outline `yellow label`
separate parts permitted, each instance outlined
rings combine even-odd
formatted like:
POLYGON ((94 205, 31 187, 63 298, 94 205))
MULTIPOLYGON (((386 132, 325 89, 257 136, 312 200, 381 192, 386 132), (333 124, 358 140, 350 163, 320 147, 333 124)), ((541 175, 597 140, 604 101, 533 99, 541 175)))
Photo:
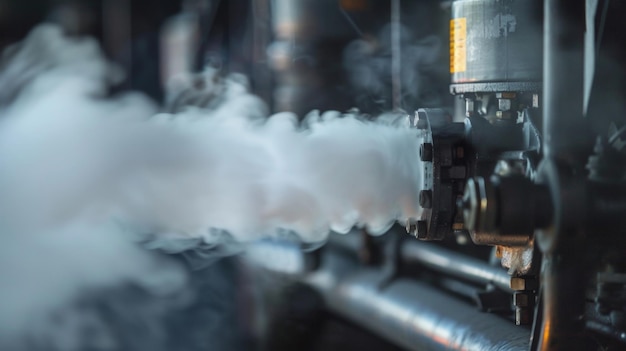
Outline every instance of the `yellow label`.
POLYGON ((464 72, 466 70, 467 54, 466 37, 467 39, 466 18, 457 18, 450 21, 450 73, 464 72))

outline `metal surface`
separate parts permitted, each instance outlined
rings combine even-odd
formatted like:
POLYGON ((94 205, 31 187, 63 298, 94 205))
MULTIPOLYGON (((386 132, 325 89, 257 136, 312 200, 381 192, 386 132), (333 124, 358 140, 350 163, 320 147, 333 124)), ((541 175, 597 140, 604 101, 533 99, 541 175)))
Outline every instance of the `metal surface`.
POLYGON ((462 202, 462 207, 466 225, 474 242, 481 245, 528 246, 531 242, 534 229, 548 226, 552 215, 550 196, 548 189, 542 185, 534 184, 522 174, 512 174, 507 176, 493 175, 488 179, 481 177, 475 177, 468 180, 462 202))
MULTIPOLYGON (((489 265, 488 263, 464 254, 458 253, 444 248, 439 245, 422 241, 409 240, 405 240, 401 242, 400 251, 400 260, 401 264, 423 264, 431 269, 476 283, 487 284, 492 284, 504 291, 511 292, 513 291, 510 286, 511 279, 506 270, 500 267, 489 265)), ((348 234, 335 234, 330 236, 328 246, 350 252, 357 252, 360 244, 359 237, 355 232, 348 234)))
POLYGON ((494 315, 477 313, 475 308, 445 294, 425 284, 405 279, 396 279, 382 287, 379 272, 369 269, 357 270, 339 257, 327 257, 326 267, 309 277, 308 283, 322 295, 331 310, 357 323, 404 348, 417 351, 456 350, 505 351, 528 350, 529 338, 529 331, 518 327, 494 315))
POLYGON ((541 90, 541 82, 490 82, 482 83, 473 83, 451 84, 450 87, 450 92, 454 95, 466 93, 493 92, 493 93, 506 91, 525 92, 535 92, 541 90))
MULTIPOLYGON (((541 1, 535 0, 503 0, 499 1, 487 0, 464 0, 453 2, 452 11, 452 18, 465 21, 465 31, 461 28, 461 33, 455 34, 465 41, 465 69, 458 69, 452 72, 452 83, 487 83, 484 91, 496 91, 489 87, 489 82, 509 84, 516 81, 525 82, 534 82, 541 81, 542 69, 542 37, 540 12, 541 8, 541 1)), ((513 89, 497 90, 502 91, 518 91, 514 86, 513 89)), ((464 90, 458 84, 455 89, 464 90)))
POLYGON ((544 39, 544 70, 543 109, 544 157, 562 160, 571 163, 586 163, 587 157, 593 147, 593 140, 590 136, 589 121, 583 118, 583 80, 584 64, 585 0, 559 0, 545 2, 544 39))
POLYGON ((589 340, 584 336, 585 288, 588 277, 581 256, 585 252, 584 237, 585 233, 584 190, 584 179, 577 175, 577 170, 583 166, 592 148, 589 136, 588 122, 583 115, 583 91, 585 15, 586 0, 554 0, 545 2, 544 13, 544 87, 543 92, 544 110, 544 158, 538 178, 550 187, 554 208, 554 216, 550 228, 536 232, 537 243, 544 254, 542 272, 543 308, 543 320, 539 344, 541 350, 561 350, 590 349, 589 340))
POLYGON ((477 283, 488 284, 493 284, 504 291, 511 292, 510 283, 511 278, 503 268, 490 265, 478 259, 451 251, 434 244, 415 241, 405 241, 401 248, 401 254, 402 262, 407 264, 416 263, 424 265, 434 270, 477 283))
POLYGON ((420 158, 416 161, 421 170, 420 179, 420 207, 417 218, 413 218, 415 225, 407 227, 410 233, 423 240, 440 240, 452 233, 454 224, 461 224, 461 216, 457 216, 456 206, 456 198, 462 195, 462 187, 466 180, 469 156, 470 152, 464 143, 465 127, 464 123, 453 123, 451 114, 446 109, 422 108, 417 111, 412 125, 419 130, 421 140, 419 152, 420 158))

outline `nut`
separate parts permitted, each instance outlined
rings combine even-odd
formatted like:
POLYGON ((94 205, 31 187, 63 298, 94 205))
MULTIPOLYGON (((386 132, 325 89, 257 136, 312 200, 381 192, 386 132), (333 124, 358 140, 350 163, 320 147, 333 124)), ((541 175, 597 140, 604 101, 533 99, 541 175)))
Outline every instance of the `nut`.
POLYGON ((430 143, 424 143, 420 145, 419 153, 420 157, 421 160, 425 162, 431 162, 433 159, 433 145, 430 143))
POLYGON ((515 293, 513 296, 513 304, 517 307, 529 307, 530 305, 530 298, 529 294, 525 293, 515 293))
POLYGON ((538 288, 536 279, 532 278, 522 277, 511 277, 510 284, 511 289, 519 291, 526 291, 535 290, 538 288))
POLYGON ((498 109, 502 111, 507 111, 511 110, 512 104, 512 100, 508 99, 498 99, 498 109))

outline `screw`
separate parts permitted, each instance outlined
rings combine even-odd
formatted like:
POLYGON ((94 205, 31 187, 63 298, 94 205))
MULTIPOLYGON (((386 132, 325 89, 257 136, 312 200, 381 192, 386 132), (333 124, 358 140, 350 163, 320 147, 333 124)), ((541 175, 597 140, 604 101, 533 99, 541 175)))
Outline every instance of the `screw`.
POLYGON ((433 159, 433 145, 430 143, 424 143, 420 145, 419 153, 420 157, 421 160, 425 162, 431 162, 433 159))
POLYGON ((421 207, 426 208, 431 208, 432 206, 432 190, 421 190, 419 193, 419 203, 421 207))

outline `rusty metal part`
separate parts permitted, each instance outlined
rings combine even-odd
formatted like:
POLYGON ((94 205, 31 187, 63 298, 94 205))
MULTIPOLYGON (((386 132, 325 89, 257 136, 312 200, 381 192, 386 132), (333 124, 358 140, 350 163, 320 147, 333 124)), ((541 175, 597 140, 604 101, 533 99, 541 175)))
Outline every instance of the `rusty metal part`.
MULTIPOLYGON (((534 246, 532 244, 525 247, 502 247, 502 253, 501 262, 503 267, 507 268, 512 275, 517 275, 519 276, 528 274, 532 267, 534 250, 534 246)), ((525 289, 516 289, 519 290, 527 290, 525 289)))

